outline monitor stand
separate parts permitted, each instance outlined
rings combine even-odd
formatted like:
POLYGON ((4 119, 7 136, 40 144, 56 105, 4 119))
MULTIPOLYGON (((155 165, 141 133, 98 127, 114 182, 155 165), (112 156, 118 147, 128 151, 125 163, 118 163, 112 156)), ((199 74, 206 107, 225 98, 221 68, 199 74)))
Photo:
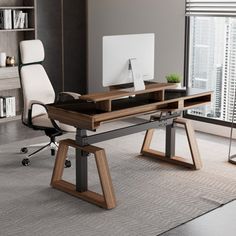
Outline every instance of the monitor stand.
POLYGON ((130 90, 136 91, 145 90, 145 85, 143 80, 142 77, 141 73, 138 68, 137 60, 136 58, 132 58, 130 59, 129 60, 129 71, 130 69, 132 73, 133 83, 134 87, 129 89, 132 89, 130 90))

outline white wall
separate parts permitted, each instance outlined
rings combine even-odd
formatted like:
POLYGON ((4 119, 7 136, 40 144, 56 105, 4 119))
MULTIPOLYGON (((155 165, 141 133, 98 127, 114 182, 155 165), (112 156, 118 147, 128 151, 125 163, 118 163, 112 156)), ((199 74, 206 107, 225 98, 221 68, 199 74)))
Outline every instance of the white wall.
POLYGON ((165 81, 165 76, 169 73, 173 73, 174 72, 183 75, 184 61, 184 42, 185 20, 184 14, 185 12, 185 0, 88 0, 88 92, 94 92, 103 90, 102 85, 102 36, 107 35, 134 34, 139 33, 156 33, 156 50, 155 55, 156 59, 155 64, 155 78, 159 81, 165 81))

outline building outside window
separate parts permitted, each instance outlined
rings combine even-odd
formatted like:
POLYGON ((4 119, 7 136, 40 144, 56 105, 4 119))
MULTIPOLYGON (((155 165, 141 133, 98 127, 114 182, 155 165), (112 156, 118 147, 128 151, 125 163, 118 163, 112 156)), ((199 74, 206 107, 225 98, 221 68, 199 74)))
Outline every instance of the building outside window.
POLYGON ((188 58, 187 62, 188 72, 186 77, 188 86, 194 88, 206 89, 214 91, 213 100, 212 104, 207 106, 189 110, 187 114, 194 118, 204 118, 208 121, 222 122, 226 124, 232 121, 234 102, 234 97, 236 89, 236 10, 236 1, 231 1, 227 2, 221 1, 199 1, 187 0, 186 5, 186 17, 187 23, 188 58))

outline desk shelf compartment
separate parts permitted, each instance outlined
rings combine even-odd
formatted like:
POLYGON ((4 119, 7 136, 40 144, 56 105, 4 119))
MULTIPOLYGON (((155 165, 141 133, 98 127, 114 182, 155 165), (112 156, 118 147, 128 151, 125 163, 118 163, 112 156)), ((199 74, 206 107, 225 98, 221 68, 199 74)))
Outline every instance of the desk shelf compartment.
POLYGON ((204 95, 200 97, 195 97, 188 99, 184 100, 184 108, 187 108, 188 109, 192 107, 196 107, 198 104, 202 106, 204 102, 205 103, 207 103, 208 104, 211 100, 211 95, 204 95))
POLYGON ((127 96, 123 93, 120 99, 111 99, 109 93, 103 95, 99 94, 87 95, 77 101, 65 103, 48 105, 49 114, 52 119, 59 120, 64 123, 76 126, 76 127, 85 128, 89 130, 94 130, 98 128, 102 122, 106 122, 118 119, 121 119, 125 117, 139 115, 152 112, 153 113, 160 111, 181 111, 204 104, 210 103, 211 99, 212 93, 211 91, 207 92, 202 91, 193 91, 190 89, 187 93, 182 95, 178 98, 167 98, 162 101, 158 101, 151 94, 151 97, 139 96, 127 96), (86 99, 90 97, 90 100, 86 99), (97 99, 95 102, 95 98, 97 99))

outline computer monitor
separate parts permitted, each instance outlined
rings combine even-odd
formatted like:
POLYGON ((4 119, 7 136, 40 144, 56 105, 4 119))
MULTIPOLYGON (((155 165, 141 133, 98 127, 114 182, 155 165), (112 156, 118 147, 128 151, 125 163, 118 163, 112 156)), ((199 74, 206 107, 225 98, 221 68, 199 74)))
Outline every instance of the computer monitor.
POLYGON ((155 34, 150 33, 148 34, 134 34, 126 35, 104 36, 103 39, 103 86, 105 87, 123 84, 134 83, 134 90, 140 90, 145 89, 143 81, 154 80, 154 68, 155 46, 155 34))

